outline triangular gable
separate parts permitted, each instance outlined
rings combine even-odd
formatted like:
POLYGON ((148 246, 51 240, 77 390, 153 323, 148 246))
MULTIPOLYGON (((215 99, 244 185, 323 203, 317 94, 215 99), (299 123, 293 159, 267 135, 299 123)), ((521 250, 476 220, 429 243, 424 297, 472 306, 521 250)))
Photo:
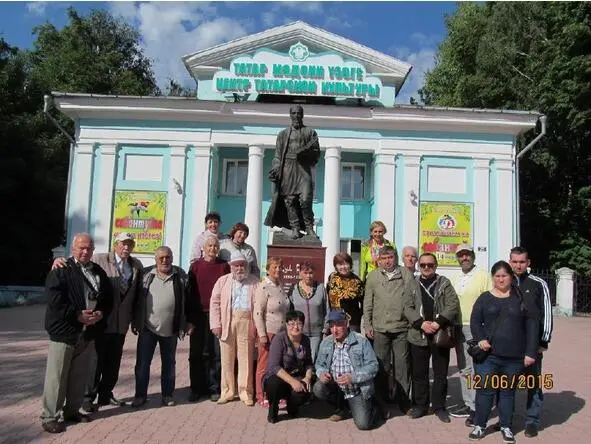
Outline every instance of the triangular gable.
POLYGON ((364 66, 368 75, 380 79, 384 85, 388 84, 394 86, 396 91, 400 90, 412 67, 411 65, 345 38, 300 21, 286 25, 280 26, 247 36, 194 53, 184 56, 182 60, 193 77, 197 80, 211 76, 222 69, 228 69, 233 61, 239 57, 250 57, 263 48, 283 54, 287 54, 292 47, 299 42, 316 56, 324 54, 342 58, 343 62, 358 63, 364 66))

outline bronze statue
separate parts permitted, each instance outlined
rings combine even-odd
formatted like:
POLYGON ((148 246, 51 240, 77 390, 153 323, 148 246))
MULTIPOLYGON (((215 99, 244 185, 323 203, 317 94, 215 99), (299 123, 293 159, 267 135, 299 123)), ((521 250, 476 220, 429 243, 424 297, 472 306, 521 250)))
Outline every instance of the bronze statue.
POLYGON ((313 227, 314 223, 314 216, 312 207, 314 186, 311 168, 319 162, 320 150, 317 132, 303 124, 304 111, 301 105, 290 107, 291 126, 283 130, 278 134, 276 142, 276 149, 268 179, 274 183, 272 202, 264 222, 266 226, 283 228, 287 233, 288 238, 294 240, 302 237, 301 231, 305 231, 307 236, 317 237, 313 227))

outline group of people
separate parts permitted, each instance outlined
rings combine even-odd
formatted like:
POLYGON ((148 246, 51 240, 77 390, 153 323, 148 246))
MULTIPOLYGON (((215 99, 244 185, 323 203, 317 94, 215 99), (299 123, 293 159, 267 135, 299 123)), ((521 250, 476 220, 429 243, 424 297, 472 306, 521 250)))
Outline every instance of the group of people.
MULTIPOLYGON (((349 253, 338 253, 333 259, 334 269, 324 284, 309 261, 299 264, 300 279, 286 291, 281 280, 282 258, 268 257, 262 280, 255 250, 247 244, 248 226, 237 222, 228 235, 222 234, 220 214, 210 212, 205 219, 205 230, 194 241, 188 273, 173 264, 173 251, 164 245, 155 251, 155 266, 144 268, 131 254, 135 244, 131 233, 118 234, 112 252, 95 254, 92 236, 77 233, 72 242, 72 257, 56 259, 46 281, 47 302, 46 325, 50 340, 43 398, 42 428, 56 434, 65 430, 64 421, 87 422, 101 405, 125 405, 114 394, 127 329, 138 335, 135 374, 135 394, 130 406, 138 408, 147 402, 151 360, 158 343, 161 357, 161 401, 164 406, 174 406, 176 341, 189 335, 190 387, 189 403, 206 397, 220 405, 240 399, 247 407, 257 404, 268 409, 268 422, 277 423, 280 409, 286 409, 288 417, 298 416, 300 406, 315 397, 334 406, 333 422, 352 416, 357 428, 365 430, 390 417, 391 402, 415 420, 432 412, 443 422, 451 422, 450 417, 463 417, 472 430, 470 440, 482 439, 495 397, 500 419, 498 426, 507 444, 515 441, 511 430, 516 384, 496 384, 495 374, 514 382, 521 373, 541 375, 542 358, 552 333, 552 311, 546 282, 530 274, 528 252, 520 246, 511 250, 509 260, 495 263, 490 274, 475 266, 475 254, 471 245, 459 245, 455 254, 461 269, 449 279, 437 273, 437 257, 429 252, 419 255, 414 247, 404 247, 401 266, 395 245, 385 238, 386 226, 378 220, 370 225, 370 238, 362 244, 359 276, 353 272, 353 261, 349 253), (448 412, 446 406, 449 359, 452 348, 456 351, 463 404, 448 412), (430 362, 435 377, 431 388, 429 382, 430 362)), ((526 436, 537 436, 543 399, 541 377, 533 378, 540 383, 528 387, 526 436)))

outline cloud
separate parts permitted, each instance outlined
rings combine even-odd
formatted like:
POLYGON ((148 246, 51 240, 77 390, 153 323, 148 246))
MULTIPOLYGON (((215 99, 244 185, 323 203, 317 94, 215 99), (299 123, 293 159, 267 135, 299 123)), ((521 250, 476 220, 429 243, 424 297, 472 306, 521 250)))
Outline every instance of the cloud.
POLYGON ((152 66, 159 86, 164 89, 168 84, 168 79, 171 78, 187 86, 194 86, 194 82, 190 77, 181 59, 182 56, 241 37, 246 35, 251 25, 248 21, 240 21, 232 18, 219 15, 215 5, 207 2, 187 3, 174 2, 168 3, 140 3, 114 2, 109 5, 114 15, 119 16, 137 28, 141 36, 141 45, 146 56, 152 59, 152 66))
POLYGON ((41 16, 45 15, 46 10, 48 6, 48 2, 46 1, 33 1, 35 2, 30 2, 26 3, 26 8, 28 12, 34 15, 41 16))
POLYGON ((410 40, 422 47, 430 47, 435 46, 441 41, 441 37, 436 35, 426 35, 420 32, 416 32, 410 35, 410 40))
POLYGON ((410 103, 410 96, 418 100, 419 96, 418 91, 423 85, 425 73, 430 70, 435 66, 435 58, 437 52, 435 48, 422 48, 412 53, 407 47, 396 47, 390 49, 390 52, 396 57, 412 65, 413 67, 410 74, 397 97, 395 101, 399 104, 406 104, 410 103))
POLYGON ((276 2, 272 4, 271 8, 260 15, 261 23, 265 28, 269 28, 290 23, 297 20, 283 14, 286 13, 290 14, 295 11, 299 14, 309 16, 322 14, 324 10, 322 2, 308 2, 287 1, 283 2, 276 2))

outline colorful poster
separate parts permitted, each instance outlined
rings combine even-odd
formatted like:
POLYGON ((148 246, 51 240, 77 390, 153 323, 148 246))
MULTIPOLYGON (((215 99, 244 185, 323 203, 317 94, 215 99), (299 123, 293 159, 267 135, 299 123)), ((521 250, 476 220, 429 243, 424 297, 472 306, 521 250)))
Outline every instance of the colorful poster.
POLYGON ((136 240, 135 253, 153 254, 157 248, 164 243, 164 230, 167 194, 166 192, 144 191, 120 191, 115 192, 113 208, 112 227, 112 241, 121 232, 129 232, 133 234, 136 240))
POLYGON ((472 244, 473 237, 472 222, 472 204, 465 203, 421 202, 420 207, 419 242, 421 253, 428 252, 435 254, 440 266, 458 266, 455 254, 457 246, 463 243, 472 244))

